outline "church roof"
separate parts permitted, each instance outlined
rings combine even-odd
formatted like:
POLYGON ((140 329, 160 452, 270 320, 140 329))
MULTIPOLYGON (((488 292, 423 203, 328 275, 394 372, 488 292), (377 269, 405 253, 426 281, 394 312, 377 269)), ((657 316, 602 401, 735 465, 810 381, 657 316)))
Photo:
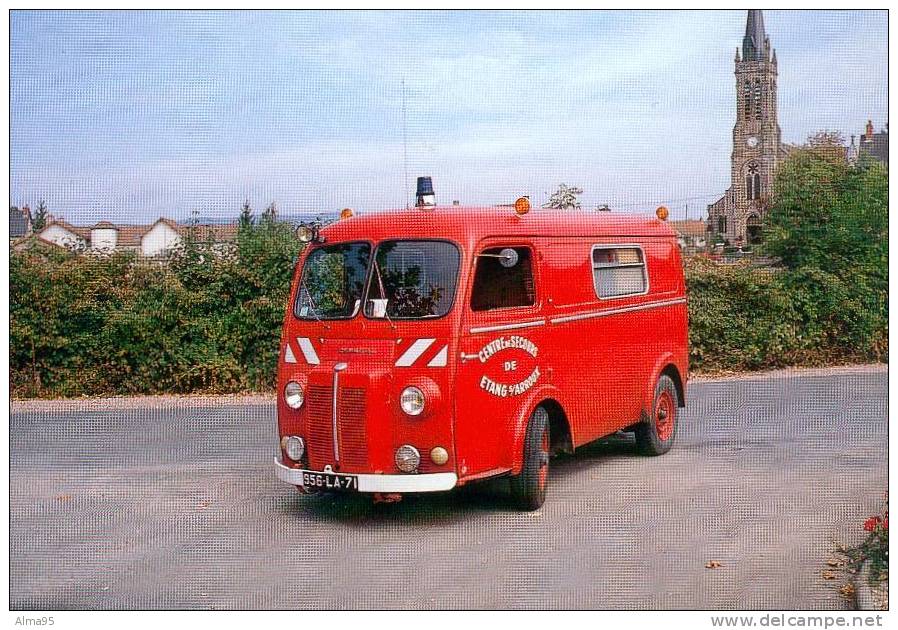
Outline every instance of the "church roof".
POLYGON ((764 27, 762 10, 748 10, 746 29, 745 35, 743 39, 743 44, 742 57, 743 61, 760 61, 765 60, 765 47, 767 43, 767 36, 764 27))

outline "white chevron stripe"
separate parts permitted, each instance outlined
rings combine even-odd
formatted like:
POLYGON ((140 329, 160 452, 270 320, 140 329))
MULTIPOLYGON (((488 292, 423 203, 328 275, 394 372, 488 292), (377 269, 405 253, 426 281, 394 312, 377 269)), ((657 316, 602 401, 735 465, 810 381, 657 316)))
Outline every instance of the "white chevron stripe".
POLYGON ((399 367, 406 367, 410 366, 436 341, 435 338, 430 338, 426 339, 417 339, 414 344, 405 351, 396 362, 395 365, 399 367))
POLYGON ((284 363, 298 363, 293 353, 291 348, 287 342, 285 345, 285 354, 284 363))
POLYGON ((427 365, 429 367, 446 367, 448 360, 448 344, 442 348, 439 352, 427 365))
POLYGON ((297 341, 307 363, 311 365, 320 365, 320 360, 309 338, 298 337, 297 341))

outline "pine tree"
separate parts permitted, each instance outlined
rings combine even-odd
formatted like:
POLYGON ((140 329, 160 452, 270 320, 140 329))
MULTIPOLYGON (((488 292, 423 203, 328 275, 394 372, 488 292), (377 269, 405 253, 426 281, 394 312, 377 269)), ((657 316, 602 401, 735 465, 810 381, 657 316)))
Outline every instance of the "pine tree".
POLYGON ((32 223, 32 229, 36 232, 41 230, 46 226, 48 213, 46 205, 44 200, 40 200, 34 217, 32 223))
POLYGON ((249 200, 245 200, 244 204, 243 204, 239 218, 239 227, 244 228, 251 227, 255 221, 254 214, 248 201, 249 200))
POLYGON ((267 206, 263 212, 262 217, 263 221, 270 223, 276 222, 277 218, 277 213, 276 202, 272 202, 267 206))

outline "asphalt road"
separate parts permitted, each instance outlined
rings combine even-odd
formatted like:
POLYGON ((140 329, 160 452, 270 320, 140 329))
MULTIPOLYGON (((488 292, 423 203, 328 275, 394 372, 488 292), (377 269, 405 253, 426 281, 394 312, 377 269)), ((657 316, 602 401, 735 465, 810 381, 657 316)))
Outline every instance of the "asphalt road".
POLYGON ((509 505, 505 483, 492 482, 475 490, 408 499, 397 505, 375 506, 364 497, 304 497, 274 478, 275 413, 273 404, 202 407, 182 402, 95 411, 12 411, 10 425, 10 604, 12 609, 387 608, 841 609, 849 605, 837 592, 848 576, 826 581, 820 575, 837 541, 859 543, 861 519, 878 508, 887 484, 887 373, 882 366, 844 371, 694 383, 676 447, 664 457, 646 458, 635 454, 631 439, 619 435, 553 462, 550 496, 539 513, 517 513, 509 505), (704 568, 709 560, 719 561, 720 568, 704 568))

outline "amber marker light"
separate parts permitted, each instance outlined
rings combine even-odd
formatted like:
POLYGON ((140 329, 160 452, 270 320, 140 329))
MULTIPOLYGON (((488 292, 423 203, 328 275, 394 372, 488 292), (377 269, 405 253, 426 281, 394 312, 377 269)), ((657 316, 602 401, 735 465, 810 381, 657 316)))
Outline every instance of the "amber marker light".
POLYGON ((669 215, 669 211, 666 207, 662 205, 657 208, 656 213, 657 218, 663 221, 666 221, 669 215))
POLYGON ((350 208, 345 208, 341 211, 340 215, 340 219, 347 219, 353 216, 354 214, 352 209, 350 208))
POLYGON ((449 458, 447 450, 443 447, 437 446, 432 449, 430 453, 430 457, 434 464, 439 465, 443 465, 447 463, 449 458))
POLYGON ((529 212, 531 208, 531 206, 529 198, 525 196, 518 198, 515 202, 514 206, 515 212, 519 215, 523 215, 529 212))

